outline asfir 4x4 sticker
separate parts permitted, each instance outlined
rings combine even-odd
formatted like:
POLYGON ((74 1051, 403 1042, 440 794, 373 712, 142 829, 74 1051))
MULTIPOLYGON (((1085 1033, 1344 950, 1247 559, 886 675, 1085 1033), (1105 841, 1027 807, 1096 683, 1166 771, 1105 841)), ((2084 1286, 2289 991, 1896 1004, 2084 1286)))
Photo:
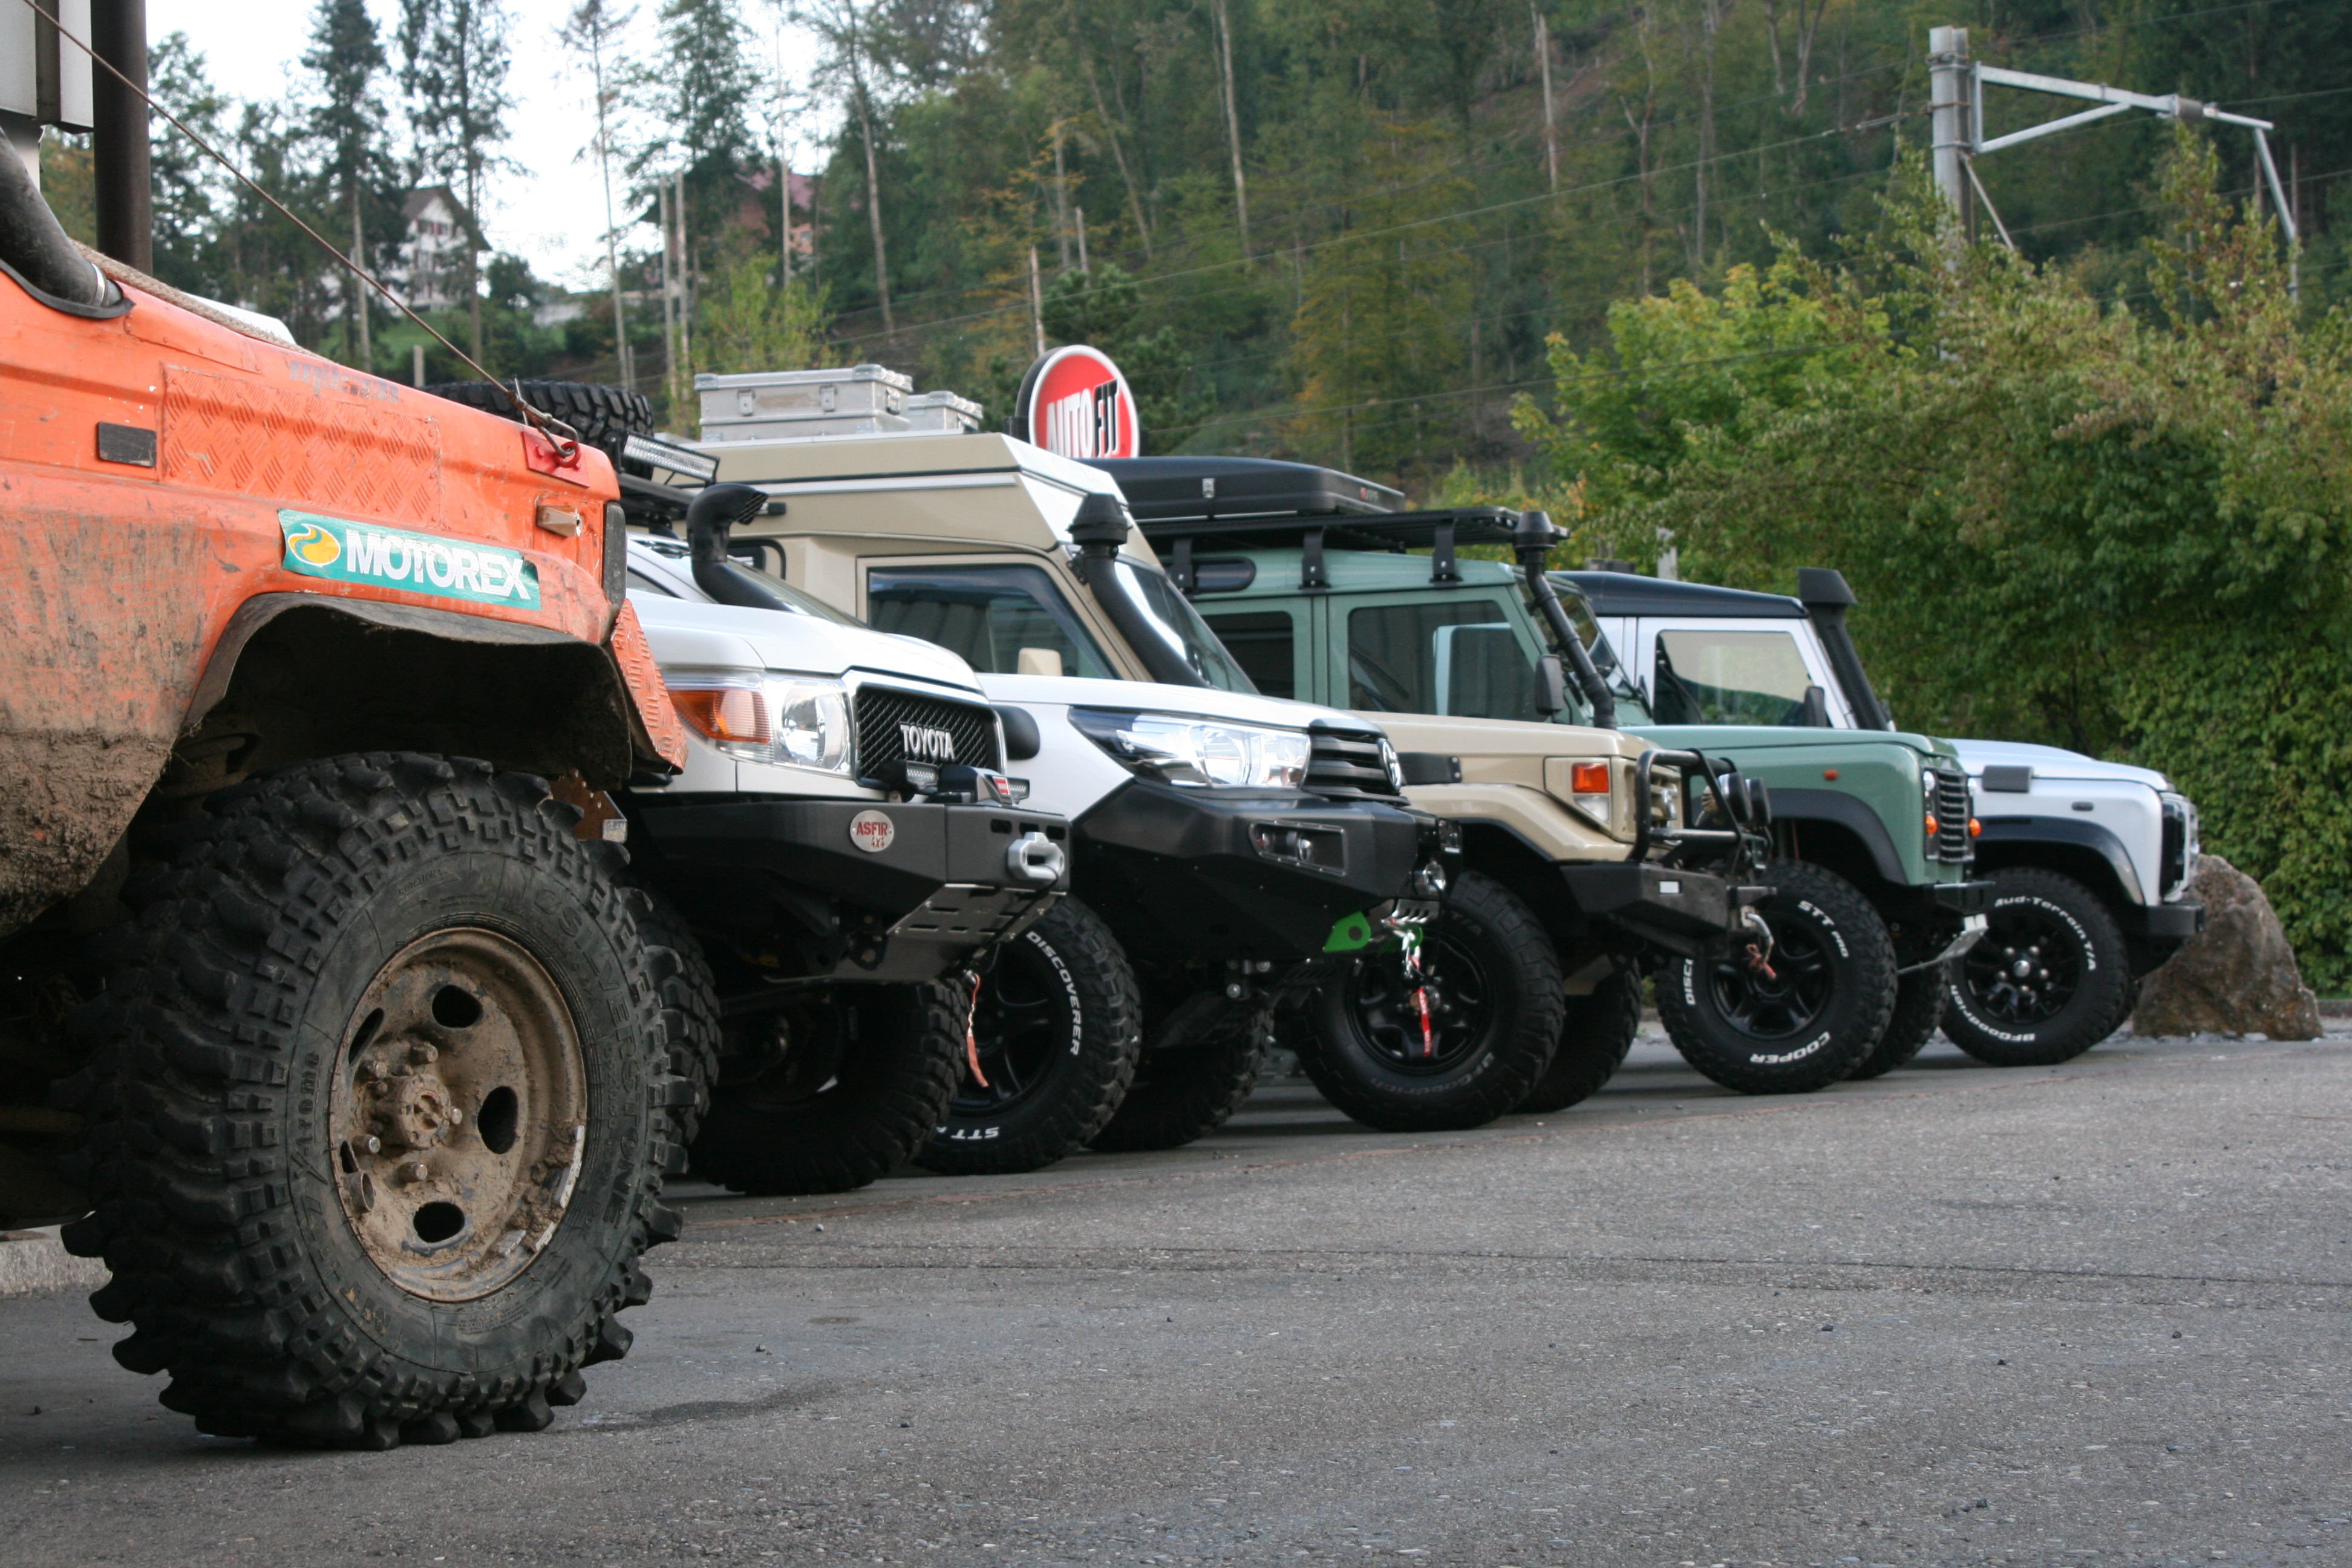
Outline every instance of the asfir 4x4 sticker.
POLYGON ((285 509, 278 513, 285 547, 282 564, 288 570, 316 578, 394 588, 452 599, 536 608, 542 603, 536 566, 519 551, 480 544, 463 544, 432 535, 350 521, 285 509))

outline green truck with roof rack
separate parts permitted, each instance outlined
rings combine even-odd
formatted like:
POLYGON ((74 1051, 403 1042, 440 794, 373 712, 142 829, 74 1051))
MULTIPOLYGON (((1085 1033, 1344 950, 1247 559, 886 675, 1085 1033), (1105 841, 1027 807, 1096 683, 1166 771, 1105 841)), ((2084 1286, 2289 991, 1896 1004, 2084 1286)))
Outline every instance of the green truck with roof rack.
POLYGON ((1660 1014, 1677 1047, 1699 1070, 1735 1089, 1783 1092, 1872 1074, 1910 1058, 1940 1018, 1942 963, 1976 939, 1990 888, 1972 879, 1970 785, 1949 744, 1923 736, 1759 724, 1652 725, 1589 618, 1563 602, 1544 574, 1461 553, 1476 543, 1508 543, 1515 513, 1489 507, 1407 512, 1402 493, 1349 475, 1301 464, 1228 457, 1103 460, 1180 585, 1261 689, 1365 712, 1533 720, 1616 727, 1725 763, 1769 790, 1774 896, 1762 908, 1779 945, 1760 967, 1738 952, 1674 961, 1656 977, 1660 1014), (1554 706, 1545 687, 1553 669, 1580 670, 1580 690, 1554 706))

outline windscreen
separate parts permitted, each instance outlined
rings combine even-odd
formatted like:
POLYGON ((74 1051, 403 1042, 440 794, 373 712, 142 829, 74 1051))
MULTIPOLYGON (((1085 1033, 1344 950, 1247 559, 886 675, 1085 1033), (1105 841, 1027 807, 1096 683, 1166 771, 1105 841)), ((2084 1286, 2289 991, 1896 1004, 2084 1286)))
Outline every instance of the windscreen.
POLYGON ((1164 574, 1120 561, 1117 568, 1145 613, 1160 625, 1170 641, 1179 648, 1192 670, 1212 687, 1235 692, 1256 694, 1257 689, 1202 618, 1164 574))
POLYGON ((1109 679, 1115 671, 1043 569, 1024 565, 873 568, 867 576, 867 603, 872 626, 877 630, 912 636, 945 647, 982 673, 1048 673, 1109 679))
POLYGON ((1793 637, 1788 632, 1676 629, 1658 633, 1656 653, 1656 717, 1659 723, 1707 723, 1792 726, 1803 724, 1806 694, 1812 682, 1793 637))

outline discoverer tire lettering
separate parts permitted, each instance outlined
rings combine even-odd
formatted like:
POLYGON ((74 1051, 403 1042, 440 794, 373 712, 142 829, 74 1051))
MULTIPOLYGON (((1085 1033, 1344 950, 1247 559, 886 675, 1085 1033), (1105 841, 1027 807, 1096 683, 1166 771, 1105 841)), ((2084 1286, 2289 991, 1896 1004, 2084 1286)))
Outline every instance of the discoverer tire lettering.
MULTIPOLYGON (((219 792, 199 816, 163 830, 164 861, 139 871, 125 894, 138 919, 103 940, 106 991, 75 1019, 89 1064, 58 1087, 58 1100, 89 1118, 86 1148, 71 1163, 96 1208, 65 1230, 69 1249, 106 1259, 114 1278, 90 1299, 100 1318, 135 1325, 114 1354, 130 1370, 173 1374, 162 1401, 214 1434, 368 1449, 542 1426, 585 1391, 581 1367, 625 1354, 631 1338, 614 1315, 651 1294, 638 1254, 678 1234, 680 1218, 657 1202, 664 1173, 684 1165, 674 1113, 697 1097, 691 1079, 676 1073, 656 961, 642 942, 643 898, 616 880, 625 852, 572 837, 577 809, 549 797, 544 781, 474 762, 410 753, 363 753, 296 764, 219 792), (551 985, 562 1012, 535 1015, 569 1049, 590 1110, 576 1132, 556 1128, 569 1191, 530 1201, 561 1205, 530 1261, 471 1300, 433 1299, 373 1254, 349 1207, 360 1165, 330 1149, 328 1118, 377 1025, 353 1009, 413 952, 444 942, 509 956, 551 985)), ((455 1066, 463 1066, 473 1007, 446 985, 431 994, 455 1066)), ((481 1104, 470 1104, 445 1143, 416 1134, 424 1163, 480 1137, 481 1104)), ((409 1092, 401 1102, 432 1126, 434 1098, 409 1092)), ((405 1059, 429 1065, 428 1027, 405 1059)), ((534 1131, 525 1084, 521 1132, 534 1131)))
POLYGON ((1107 925, 1086 905, 1066 897, 1004 950, 983 980, 972 1029, 988 1086, 982 1087, 960 1065, 958 1093, 917 1162, 943 1174, 1009 1173, 1040 1168, 1083 1148, 1114 1116, 1134 1077, 1140 1048, 1140 1004, 1129 960, 1107 925))

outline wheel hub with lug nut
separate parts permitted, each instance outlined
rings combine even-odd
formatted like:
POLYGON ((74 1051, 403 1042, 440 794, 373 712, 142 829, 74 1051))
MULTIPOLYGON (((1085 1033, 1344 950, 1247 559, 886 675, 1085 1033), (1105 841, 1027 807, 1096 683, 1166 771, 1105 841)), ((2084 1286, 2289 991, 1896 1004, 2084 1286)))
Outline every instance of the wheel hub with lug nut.
POLYGON ((372 1261, 401 1289, 428 1300, 457 1302, 488 1295, 523 1271, 551 1237, 570 1202, 584 1149, 587 1095, 581 1047, 569 1007, 545 969, 512 939, 479 928, 452 928, 412 942, 387 963, 362 996, 344 1041, 331 1108, 331 1141, 345 1217, 372 1261))

